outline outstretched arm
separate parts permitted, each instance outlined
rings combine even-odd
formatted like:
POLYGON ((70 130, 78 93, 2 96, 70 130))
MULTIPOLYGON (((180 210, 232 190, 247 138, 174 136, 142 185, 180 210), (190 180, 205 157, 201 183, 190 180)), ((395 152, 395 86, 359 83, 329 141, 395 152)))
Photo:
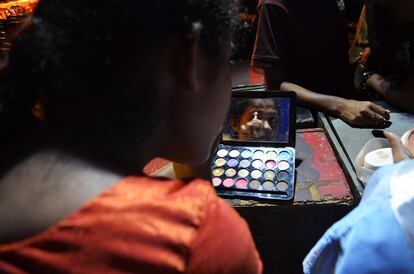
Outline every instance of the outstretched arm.
POLYGON ((368 101, 362 101, 350 100, 339 97, 322 94, 314 92, 293 83, 285 82, 283 71, 277 68, 272 68, 270 69, 265 69, 265 79, 267 87, 274 90, 292 91, 296 93, 298 98, 298 103, 303 106, 329 113, 329 114, 337 116, 349 124, 355 126, 373 126, 377 124, 382 123, 389 119, 389 111, 380 106, 368 101))

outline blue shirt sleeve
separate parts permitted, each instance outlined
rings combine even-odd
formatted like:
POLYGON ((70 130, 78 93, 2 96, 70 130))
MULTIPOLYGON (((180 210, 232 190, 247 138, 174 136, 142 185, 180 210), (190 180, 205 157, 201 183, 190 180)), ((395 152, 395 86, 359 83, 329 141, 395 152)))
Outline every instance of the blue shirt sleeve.
POLYGON ((414 273, 414 253, 393 213, 390 201, 391 197, 390 184, 392 173, 401 165, 393 165, 381 169, 374 174, 369 183, 359 206, 330 228, 303 261, 304 273, 308 274, 315 273, 336 273, 340 274, 357 273, 414 273))

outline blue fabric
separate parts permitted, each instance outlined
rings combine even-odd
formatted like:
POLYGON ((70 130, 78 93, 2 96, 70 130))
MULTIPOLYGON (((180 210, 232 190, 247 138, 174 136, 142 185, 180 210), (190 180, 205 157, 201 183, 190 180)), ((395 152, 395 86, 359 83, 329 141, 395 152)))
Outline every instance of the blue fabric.
POLYGON ((328 273, 346 274, 353 273, 363 274, 368 273, 414 273, 414 253, 393 212, 390 201, 391 196, 390 183, 393 170, 398 169, 400 164, 386 167, 381 169, 374 174, 368 185, 364 196, 359 206, 329 229, 308 255, 303 263, 304 273, 308 274, 319 273, 323 274, 328 273))

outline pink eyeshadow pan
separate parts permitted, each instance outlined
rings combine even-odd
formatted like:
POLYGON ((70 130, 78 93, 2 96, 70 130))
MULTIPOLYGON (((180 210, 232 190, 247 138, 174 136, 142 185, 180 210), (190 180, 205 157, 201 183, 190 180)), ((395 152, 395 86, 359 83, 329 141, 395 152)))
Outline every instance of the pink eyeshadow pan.
POLYGON ((235 184, 235 181, 232 179, 227 179, 223 181, 223 185, 226 187, 230 188, 231 187, 235 184))
POLYGON ((221 185, 222 181, 221 179, 217 178, 213 178, 212 181, 213 185, 216 187, 220 185, 221 185))
POLYGON ((247 189, 248 181, 244 179, 239 179, 236 183, 237 188, 243 189, 247 189))
POLYGON ((268 169, 274 169, 277 165, 276 161, 270 160, 265 163, 265 164, 268 169))

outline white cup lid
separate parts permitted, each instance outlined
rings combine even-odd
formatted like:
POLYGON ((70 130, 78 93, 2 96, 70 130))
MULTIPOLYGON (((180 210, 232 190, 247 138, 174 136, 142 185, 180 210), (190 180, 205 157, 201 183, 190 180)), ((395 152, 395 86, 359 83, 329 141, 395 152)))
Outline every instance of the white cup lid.
POLYGON ((364 167, 371 170, 375 170, 381 167, 393 164, 393 160, 392 149, 390 148, 381 148, 383 149, 378 149, 370 152, 365 155, 364 162, 364 167))

